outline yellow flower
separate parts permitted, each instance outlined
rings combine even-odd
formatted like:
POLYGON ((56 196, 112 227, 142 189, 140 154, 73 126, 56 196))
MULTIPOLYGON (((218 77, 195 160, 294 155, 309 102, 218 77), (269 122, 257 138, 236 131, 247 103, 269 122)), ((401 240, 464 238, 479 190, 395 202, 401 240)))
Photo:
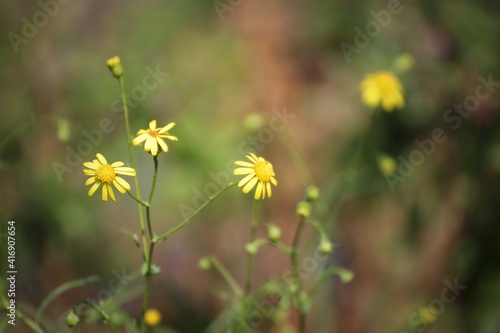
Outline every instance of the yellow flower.
POLYGON ((118 174, 130 176, 135 176, 136 174, 135 170, 129 167, 125 167, 123 162, 119 161, 109 164, 101 153, 97 153, 96 157, 98 157, 91 162, 86 162, 82 164, 87 168, 83 170, 84 174, 91 177, 85 183, 86 186, 93 184, 88 192, 88 196, 92 196, 102 183, 103 186, 102 191, 102 200, 107 201, 109 195, 113 201, 116 201, 111 184, 112 184, 117 188, 119 192, 123 194, 130 190, 130 185, 122 178, 116 175, 118 174))
POLYGON ((261 157, 257 157, 254 153, 250 153, 246 156, 252 163, 244 161, 236 161, 235 164, 244 167, 242 168, 236 168, 233 173, 236 175, 246 175, 238 184, 239 188, 245 185, 242 192, 247 193, 251 191, 253 187, 257 184, 256 191, 254 197, 256 200, 261 199, 265 199, 266 195, 270 198, 272 193, 271 188, 271 183, 275 186, 277 186, 277 182, 274 176, 275 176, 272 164, 261 157))
POLYGON ((174 141, 178 141, 178 138, 169 134, 168 131, 176 125, 172 122, 166 126, 161 128, 156 128, 156 120, 154 120, 149 123, 149 129, 146 130, 142 129, 137 132, 136 137, 132 141, 133 146, 138 146, 145 141, 144 148, 146 152, 150 152, 153 156, 157 155, 159 151, 158 146, 160 146, 163 151, 166 152, 168 151, 168 147, 163 138, 165 138, 174 141))
POLYGON ((397 108, 401 108, 405 105, 403 94, 403 88, 399 79, 392 74, 386 71, 380 71, 372 74, 366 75, 360 85, 360 88, 362 92, 362 99, 365 104, 372 108, 374 108, 381 104, 382 107, 385 111, 390 112, 397 108))
POLYGON ((432 323, 436 320, 438 314, 436 310, 432 307, 425 307, 419 309, 419 315, 420 319, 424 324, 428 325, 432 323))
POLYGON ((108 67, 112 73, 115 78, 119 78, 121 77, 123 73, 123 69, 121 65, 121 60, 118 56, 114 56, 106 61, 106 63, 108 67))
POLYGON ((381 154, 377 159, 379 169, 380 169, 381 173, 385 176, 391 175, 395 173, 397 169, 397 162, 390 156, 385 154, 381 154))
POLYGON ((145 323, 149 326, 158 326, 161 321, 161 313, 156 309, 147 309, 144 315, 144 319, 145 323))

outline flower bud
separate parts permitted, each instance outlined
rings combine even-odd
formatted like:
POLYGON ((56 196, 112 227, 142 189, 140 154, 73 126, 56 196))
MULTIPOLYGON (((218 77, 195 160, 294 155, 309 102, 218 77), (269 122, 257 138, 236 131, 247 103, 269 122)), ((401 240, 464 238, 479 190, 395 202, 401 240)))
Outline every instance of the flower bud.
POLYGON ((121 65, 121 61, 119 57, 117 56, 115 56, 109 59, 108 59, 106 63, 108 67, 112 73, 115 78, 119 78, 121 77, 123 73, 123 69, 121 65))
POLYGON ((279 227, 273 224, 270 224, 268 227, 268 236, 271 241, 275 242, 280 240, 281 236, 281 231, 279 227))
POLYGON ((198 263, 199 268, 205 271, 209 271, 212 267, 212 263, 210 259, 206 257, 204 258, 202 258, 198 263))
POLYGON ((247 253, 248 253, 252 255, 257 253, 258 249, 258 243, 257 245, 254 241, 253 243, 250 243, 246 244, 246 248, 245 246, 247 253))
POLYGON ((313 185, 310 185, 306 190, 306 200, 310 202, 314 201, 318 199, 320 194, 319 188, 313 185))
POLYGON ((304 219, 309 217, 311 212, 311 206, 309 202, 305 201, 301 201, 297 206, 296 210, 296 214, 301 218, 305 218, 304 219))
POLYGON ((403 53, 397 57, 394 63, 394 69, 400 73, 404 73, 410 70, 414 67, 415 61, 413 57, 409 54, 407 53, 403 53))
POLYGON ((80 320, 79 316, 75 314, 73 310, 71 310, 66 317, 65 322, 66 320, 66 324, 70 327, 74 327, 78 325, 80 320))
POLYGON ((257 131, 258 130, 263 126, 264 120, 261 114, 257 113, 249 113, 244 119, 244 127, 249 130, 253 131, 257 131))
POLYGON ((333 251, 333 247, 332 243, 328 240, 326 239, 322 239, 319 246, 319 251, 323 254, 331 254, 333 251))

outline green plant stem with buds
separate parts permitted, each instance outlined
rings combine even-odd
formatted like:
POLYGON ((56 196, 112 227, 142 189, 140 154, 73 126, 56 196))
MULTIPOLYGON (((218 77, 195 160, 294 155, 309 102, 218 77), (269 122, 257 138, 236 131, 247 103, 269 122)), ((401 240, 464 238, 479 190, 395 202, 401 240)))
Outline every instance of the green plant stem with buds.
MULTIPOLYGON (((131 167, 135 169, 135 162, 133 152, 132 141, 130 133, 130 126, 128 114, 127 100, 126 99, 124 85, 123 77, 120 75, 119 81, 124 112, 124 116, 126 125, 127 143, 128 148, 131 167)), ((139 202, 139 216, 141 232, 141 237, 143 246, 143 250, 144 256, 147 260, 148 253, 146 236, 144 219, 143 212, 141 208, 142 202, 140 192, 138 178, 137 173, 134 180, 136 196, 135 200, 139 202)))
MULTIPOLYGON (((251 226, 250 233, 250 238, 249 242, 250 244, 254 242, 258 225, 259 225, 260 201, 258 200, 254 200, 253 207, 253 213, 251 226)), ((245 287, 245 295, 249 294, 251 289, 254 265, 255 254, 249 252, 247 258, 247 273, 245 287)))
POLYGON ((113 322, 110 318, 108 314, 101 308, 89 302, 85 301, 81 303, 84 303, 88 305, 94 309, 102 318, 105 322, 105 323, 109 325, 115 333, 120 333, 120 331, 113 322))
POLYGON ((157 155, 153 156, 154 168, 153 178, 152 183, 151 190, 148 199, 148 205, 146 208, 146 218, 147 226, 149 234, 149 251, 146 257, 146 268, 145 273, 146 279, 146 283, 143 301, 142 307, 142 311, 141 332, 145 332, 145 323, 144 316, 147 309, 151 287, 152 279, 152 273, 151 271, 154 248, 156 243, 155 241, 151 223, 150 212, 151 203, 154 193, 156 185, 157 180, 158 164, 158 159, 157 155))

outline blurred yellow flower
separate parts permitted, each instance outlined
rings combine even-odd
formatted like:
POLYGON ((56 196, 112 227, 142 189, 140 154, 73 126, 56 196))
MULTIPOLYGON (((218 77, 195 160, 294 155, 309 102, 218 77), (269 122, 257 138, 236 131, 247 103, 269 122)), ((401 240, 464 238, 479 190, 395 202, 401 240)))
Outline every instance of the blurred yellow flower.
POLYGON ((365 104, 372 108, 376 108, 380 104, 385 111, 390 112, 397 108, 402 108, 404 105, 403 88, 399 79, 389 72, 385 71, 379 71, 365 76, 360 85, 360 88, 362 92, 362 99, 365 104))
POLYGON ((136 137, 132 141, 133 146, 138 146, 145 141, 144 148, 146 152, 150 152, 153 156, 157 155, 159 151, 158 146, 160 146, 163 151, 166 152, 168 151, 168 147, 163 138, 165 138, 174 141, 178 141, 178 138, 169 134, 168 131, 176 125, 172 122, 164 127, 160 128, 156 128, 156 120, 154 120, 149 123, 149 129, 146 130, 142 129, 137 132, 136 137))
POLYGON ((144 315, 144 319, 145 323, 149 326, 156 326, 160 324, 162 318, 161 317, 161 313, 156 309, 147 309, 144 315))
POLYGON ((427 325, 428 325, 432 323, 436 320, 438 314, 436 310, 432 307, 425 307, 419 309, 419 316, 421 321, 427 325))
POLYGON ((123 194, 130 190, 130 185, 122 178, 116 175, 118 174, 130 176, 135 176, 136 174, 135 170, 129 167, 125 167, 123 162, 119 161, 109 164, 101 153, 97 153, 96 157, 98 157, 91 162, 86 162, 82 164, 87 168, 83 170, 84 174, 91 177, 85 183, 86 186, 93 184, 88 192, 88 196, 92 196, 102 183, 103 186, 102 191, 102 200, 107 201, 109 196, 114 201, 116 201, 114 193, 111 184, 112 184, 117 188, 119 192, 123 194))
POLYGON ((236 175, 246 175, 238 184, 239 188, 245 185, 242 192, 249 193, 256 184, 257 186, 254 197, 257 200, 266 198, 266 194, 270 198, 272 193, 271 188, 271 184, 277 187, 277 182, 275 178, 275 175, 272 164, 261 157, 257 157, 254 153, 250 153, 246 156, 251 162, 244 161, 236 161, 235 164, 243 168, 236 168, 233 173, 236 175))
POLYGON ((397 168, 397 162, 390 156, 385 154, 381 154, 377 159, 379 169, 380 169, 381 173, 385 176, 391 175, 395 173, 397 168))

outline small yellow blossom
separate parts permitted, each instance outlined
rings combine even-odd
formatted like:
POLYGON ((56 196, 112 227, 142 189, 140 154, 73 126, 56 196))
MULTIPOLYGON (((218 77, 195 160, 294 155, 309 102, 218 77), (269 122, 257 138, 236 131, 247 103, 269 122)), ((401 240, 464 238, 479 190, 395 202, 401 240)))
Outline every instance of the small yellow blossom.
POLYGON ((118 56, 114 56, 106 61, 106 64, 112 73, 115 78, 119 78, 121 77, 123 73, 123 69, 121 65, 121 60, 118 56))
POLYGON ((385 71, 380 71, 365 76, 360 85, 360 88, 362 92, 362 99, 365 104, 371 108, 375 108, 380 104, 385 111, 390 112, 397 108, 403 108, 405 103, 403 95, 403 88, 399 79, 389 72, 385 71))
POLYGON ((88 192, 88 196, 92 196, 102 183, 103 186, 102 191, 102 200, 107 201, 109 196, 114 201, 116 201, 114 193, 111 184, 112 184, 117 188, 119 192, 123 194, 130 190, 130 185, 122 178, 116 175, 118 174, 130 176, 135 176, 136 174, 135 170, 129 167, 125 167, 123 162, 119 161, 109 164, 101 153, 97 153, 96 157, 98 157, 91 162, 86 162, 82 164, 87 168, 83 170, 84 174, 91 177, 85 183, 86 186, 93 184, 88 192))
POLYGON ((147 309, 144 315, 144 320, 147 326, 156 326, 160 324, 162 318, 161 317, 161 313, 156 309, 147 309))
POLYGON ((377 158, 378 166, 382 174, 385 176, 391 175, 395 173, 397 168, 397 162, 391 156, 384 154, 382 154, 377 158))
POLYGON ((425 307, 419 309, 419 317, 422 322, 427 325, 431 324, 432 323, 436 320, 438 314, 436 310, 432 307, 425 307))
POLYGON ((156 128, 156 120, 154 120, 149 123, 149 129, 146 130, 142 129, 137 132, 136 137, 132 141, 133 146, 138 146, 145 141, 144 148, 146 152, 150 152, 153 156, 157 155, 159 151, 158 146, 160 146, 163 151, 166 152, 168 151, 168 147, 163 138, 165 138, 174 141, 178 141, 178 138, 169 134, 168 131, 176 125, 172 122, 164 127, 160 128, 156 128))
POLYGON ((272 164, 261 157, 257 157, 254 153, 250 153, 246 156, 251 162, 244 161, 236 161, 235 164, 243 168, 236 168, 233 173, 236 175, 246 175, 238 184, 239 188, 245 185, 242 192, 249 193, 256 184, 257 186, 254 197, 257 200, 266 198, 266 193, 269 198, 272 194, 271 185, 277 186, 277 182, 275 178, 275 175, 272 164))

